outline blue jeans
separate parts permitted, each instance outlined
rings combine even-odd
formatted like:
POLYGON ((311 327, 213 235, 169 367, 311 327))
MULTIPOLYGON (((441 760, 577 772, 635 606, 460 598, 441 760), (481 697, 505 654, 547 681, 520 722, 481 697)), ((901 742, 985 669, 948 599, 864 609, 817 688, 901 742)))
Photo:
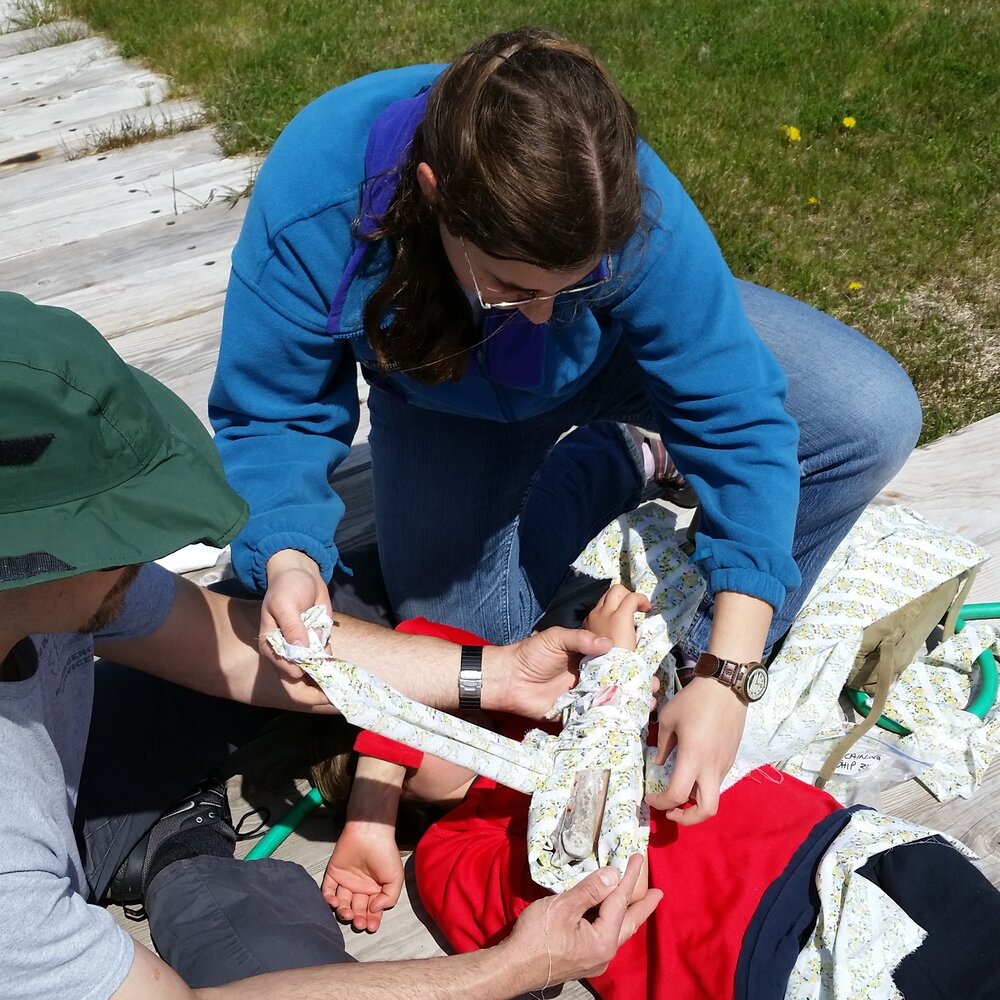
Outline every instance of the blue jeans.
MULTIPOLYGON (((575 397, 534 419, 507 424, 440 413, 411 406, 375 388, 370 395, 372 462, 378 544, 388 595, 400 617, 422 616, 468 629, 500 644, 529 635, 580 551, 609 521, 638 504, 644 485, 641 456, 622 424, 654 425, 635 361, 621 348, 601 376, 575 397)), ((774 616, 767 648, 786 631, 828 558, 870 501, 903 464, 918 439, 921 411, 909 378, 891 357, 856 331, 805 304, 757 285, 738 283, 748 318, 786 371, 789 384, 787 408, 800 427, 801 494, 792 552, 803 580, 774 616)), ((687 638, 693 647, 707 647, 712 617, 712 598, 704 600, 687 638)))

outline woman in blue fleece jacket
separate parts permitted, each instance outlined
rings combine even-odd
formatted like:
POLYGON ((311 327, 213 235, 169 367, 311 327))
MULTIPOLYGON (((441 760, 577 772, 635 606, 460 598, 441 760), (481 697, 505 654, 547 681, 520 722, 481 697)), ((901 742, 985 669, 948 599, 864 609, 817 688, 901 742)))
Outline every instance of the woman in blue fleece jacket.
MULTIPOLYGON (((233 547, 233 567, 246 586, 265 594, 261 633, 279 625, 294 638, 301 609, 322 601, 339 556, 332 538, 345 509, 327 479, 348 452, 359 418, 356 364, 368 379, 377 538, 387 588, 397 614, 448 622, 502 643, 528 634, 582 547, 608 521, 637 503, 645 483, 642 454, 624 424, 655 427, 699 499, 701 514, 693 560, 707 581, 707 595, 685 645, 742 664, 758 659, 787 628, 826 559, 871 498, 902 464, 919 434, 919 407, 906 375, 863 336, 798 302, 733 278, 698 210, 655 153, 637 137, 634 112, 589 52, 545 30, 524 29, 487 38, 450 65, 386 70, 339 87, 308 105, 286 128, 261 169, 234 254, 210 414, 227 475, 251 506, 251 520, 233 547)), ((698 677, 660 713, 661 754, 679 744, 672 785, 655 804, 687 823, 711 816, 745 723, 746 703, 712 677, 698 677)))

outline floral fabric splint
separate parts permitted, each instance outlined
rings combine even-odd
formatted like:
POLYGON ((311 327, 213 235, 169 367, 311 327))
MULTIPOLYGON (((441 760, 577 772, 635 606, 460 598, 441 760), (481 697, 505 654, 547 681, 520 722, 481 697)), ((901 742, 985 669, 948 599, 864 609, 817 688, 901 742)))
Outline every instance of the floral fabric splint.
POLYGON ((608 864, 623 872, 630 855, 645 850, 648 843, 648 813, 642 801, 643 749, 651 690, 651 675, 643 660, 633 653, 619 649, 581 663, 579 684, 553 707, 553 714, 565 709, 567 720, 558 737, 533 729, 521 743, 413 701, 373 675, 332 655, 327 647, 333 622, 320 605, 302 614, 311 639, 309 648, 287 644, 277 629, 266 637, 276 653, 302 666, 350 722, 479 773, 532 796, 527 851, 534 881, 556 892, 570 887, 590 872, 608 864), (595 854, 589 843, 585 852, 567 853, 560 822, 570 801, 578 773, 608 771, 608 791, 595 854))
MULTIPOLYGON (((798 616, 779 656, 773 661, 767 698, 752 707, 738 757, 722 787, 729 787, 757 766, 793 757, 789 769, 826 736, 840 736, 847 726, 837 709, 839 696, 867 625, 954 575, 982 563, 988 554, 970 541, 941 531, 904 507, 870 508, 836 551, 798 616)), ((889 848, 931 836, 934 831, 867 810, 858 810, 826 852, 815 875, 821 913, 811 936, 803 947, 786 991, 787 1000, 899 1000, 891 971, 920 944, 925 934, 888 896, 856 871, 871 857, 889 848)), ((971 662, 985 648, 997 645, 995 630, 969 625, 956 637, 907 669, 895 686, 889 709, 915 732, 905 743, 914 755, 928 757, 929 748, 949 748, 921 779, 951 775, 954 787, 977 782, 999 749, 1000 708, 994 707, 983 722, 961 709, 969 701, 971 662), (946 671, 950 687, 941 687, 931 675, 946 671)), ((660 612, 657 570, 670 560, 674 519, 662 508, 646 505, 606 527, 575 564, 579 571, 642 591, 660 612)), ((639 650, 662 656, 677 640, 662 618, 652 614, 641 624, 639 650)), ((675 692, 672 663, 661 665, 665 697, 675 692)), ((667 776, 647 764, 647 789, 661 786, 667 776)), ((671 596, 684 605, 701 591, 684 590, 671 596)), ((967 856, 975 857, 957 841, 946 838, 967 856)))

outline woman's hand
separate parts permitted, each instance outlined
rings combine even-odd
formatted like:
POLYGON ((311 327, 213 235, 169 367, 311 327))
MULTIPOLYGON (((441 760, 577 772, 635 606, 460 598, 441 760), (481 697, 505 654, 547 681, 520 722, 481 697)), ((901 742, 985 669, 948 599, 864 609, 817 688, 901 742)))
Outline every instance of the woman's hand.
POLYGON ((744 729, 747 707, 731 689, 710 678, 696 678, 660 708, 656 762, 662 765, 676 744, 676 757, 668 786, 665 790, 646 799, 650 807, 664 810, 666 818, 682 825, 692 825, 715 815, 718 808, 721 782, 733 764, 744 729), (685 807, 692 800, 693 806, 685 807))
POLYGON ((643 595, 632 591, 620 584, 614 584, 604 594, 584 621, 583 627, 598 635, 610 639, 615 647, 631 651, 635 650, 636 638, 635 612, 648 612, 651 608, 650 601, 643 595))
MULTIPOLYGON (((648 797, 646 801, 651 807, 664 810, 666 818, 683 825, 692 825, 714 816, 717 812, 721 783, 735 760, 746 722, 747 706, 732 689, 712 678, 695 677, 689 684, 660 708, 656 762, 662 764, 676 744, 676 755, 669 785, 663 792, 648 797)), ((770 606, 760 599, 729 591, 716 593, 712 629, 708 651, 720 657, 742 663, 760 659, 773 612, 770 606)))
POLYGON ((273 554, 267 562, 268 587, 261 607, 260 630, 258 641, 261 654, 277 668, 282 675, 293 680, 302 678, 304 674, 300 667, 276 655, 264 637, 275 628, 280 628, 285 640, 292 644, 308 646, 307 632, 301 620, 302 612, 315 605, 324 605, 332 617, 332 610, 328 587, 320 575, 317 565, 310 557, 296 550, 286 549, 273 554))

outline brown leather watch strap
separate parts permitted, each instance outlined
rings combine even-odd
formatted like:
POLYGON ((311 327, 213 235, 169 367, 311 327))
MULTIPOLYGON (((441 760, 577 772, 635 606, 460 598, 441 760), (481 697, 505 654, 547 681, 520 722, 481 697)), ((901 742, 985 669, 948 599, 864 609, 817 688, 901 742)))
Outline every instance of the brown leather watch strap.
POLYGON ((742 665, 735 661, 723 659, 711 653, 705 652, 700 655, 695 667, 695 676, 704 677, 714 677, 722 683, 731 688, 738 676, 742 665))
POLYGON ((721 658, 713 654, 705 652, 701 654, 694 668, 694 677, 713 677, 725 686, 730 687, 740 700, 747 704, 760 698, 767 686, 766 668, 758 662, 741 663, 721 658), (745 682, 753 671, 763 672, 763 677, 755 676, 756 681, 763 684, 763 689, 753 694, 748 694, 745 682))

